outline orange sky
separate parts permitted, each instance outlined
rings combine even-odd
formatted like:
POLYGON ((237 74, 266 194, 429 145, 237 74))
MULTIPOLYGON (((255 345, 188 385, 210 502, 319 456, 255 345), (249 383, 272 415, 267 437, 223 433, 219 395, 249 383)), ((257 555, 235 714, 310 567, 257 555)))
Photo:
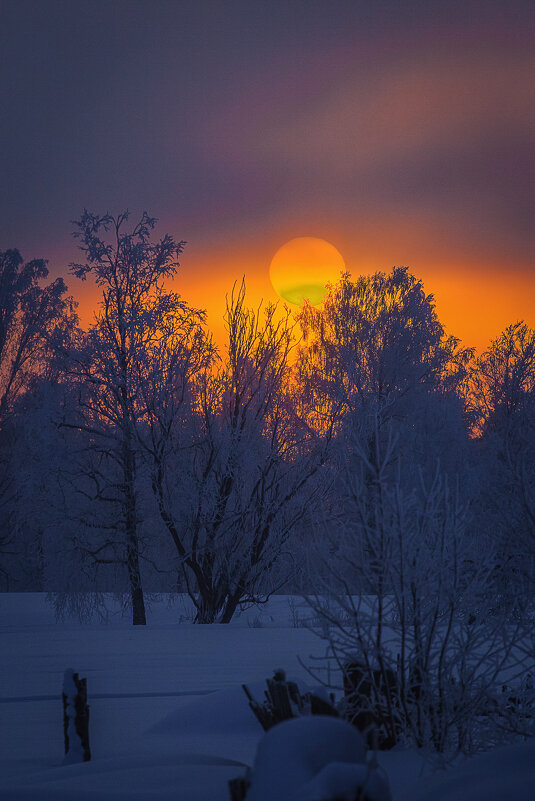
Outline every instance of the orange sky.
MULTIPOLYGON (((327 239, 340 251, 352 275, 407 265, 436 298, 439 317, 449 332, 481 350, 507 325, 520 317, 535 328, 535 4, 522 0, 428 0, 407 4, 394 0, 297 0, 289 2, 186 0, 115 0, 111 3, 51 0, 46 3, 10 3, 2 20, 5 63, 0 187, 0 249, 18 247, 24 258, 48 257, 52 275, 66 275, 66 264, 77 259, 69 221, 79 217, 84 207, 95 213, 131 211, 133 220, 145 210, 161 220, 158 230, 188 241, 176 287, 192 304, 207 309, 211 326, 221 343, 224 296, 245 273, 250 303, 276 299, 267 275, 272 255, 289 239, 306 236, 327 239)), ((95 292, 70 277, 69 288, 80 299, 83 319, 88 319, 95 292)))
MULTIPOLYGON (((337 230, 335 225, 331 230, 315 229, 312 235, 325 237, 340 250, 352 275, 369 274, 378 269, 389 271, 393 265, 408 264, 412 272, 424 281, 425 291, 434 294, 439 317, 447 332, 460 338, 464 344, 481 350, 509 324, 523 318, 531 327, 535 327, 535 273, 527 269, 506 271, 500 262, 489 259, 484 265, 476 261, 469 262, 460 255, 449 260, 427 240, 424 231, 414 244, 402 242, 398 247, 400 258, 395 258, 396 247, 388 236, 381 236, 380 230, 366 241, 364 236, 352 238, 350 231, 337 230), (410 250, 415 258, 407 257, 410 250)), ((225 343, 223 320, 225 296, 231 292, 233 281, 239 281, 245 274, 249 304, 256 307, 261 300, 282 302, 273 289, 269 277, 269 264, 277 248, 293 235, 303 235, 303 230, 298 225, 294 228, 282 225, 279 238, 257 236, 254 241, 228 241, 225 245, 211 248, 188 244, 181 260, 181 268, 171 286, 196 307, 206 309, 209 327, 214 333, 219 346, 225 343)), ((89 283, 83 284, 71 276, 68 281, 71 292, 79 299, 81 320, 85 326, 90 322, 99 294, 89 283)))

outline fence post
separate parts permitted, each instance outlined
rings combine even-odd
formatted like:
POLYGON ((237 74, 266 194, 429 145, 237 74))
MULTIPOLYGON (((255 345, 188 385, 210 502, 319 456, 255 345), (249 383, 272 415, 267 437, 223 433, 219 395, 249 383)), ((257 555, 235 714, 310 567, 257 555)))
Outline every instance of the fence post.
POLYGON ((87 703, 87 687, 85 678, 79 678, 79 674, 68 668, 64 674, 62 698, 63 704, 63 712, 65 755, 65 763, 88 762, 91 758, 89 739, 89 707, 87 703))

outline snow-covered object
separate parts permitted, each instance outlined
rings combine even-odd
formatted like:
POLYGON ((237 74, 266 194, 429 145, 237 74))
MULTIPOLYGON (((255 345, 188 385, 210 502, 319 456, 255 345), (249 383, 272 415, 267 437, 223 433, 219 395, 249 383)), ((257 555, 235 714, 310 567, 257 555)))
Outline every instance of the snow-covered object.
POLYGON ((385 774, 379 769, 373 767, 367 763, 352 764, 344 762, 331 762, 322 769, 311 781, 304 785, 295 798, 295 801, 330 801, 334 799, 338 801, 355 801, 357 789, 361 789, 369 801, 392 801, 389 785, 385 774))
POLYGON ((324 716, 307 716, 286 721, 270 729, 259 743, 252 773, 252 782, 247 795, 247 801, 327 801, 336 798, 354 800, 356 790, 366 782, 366 791, 370 801, 391 801, 387 780, 373 767, 366 762, 366 747, 363 737, 357 729, 341 719, 324 716))

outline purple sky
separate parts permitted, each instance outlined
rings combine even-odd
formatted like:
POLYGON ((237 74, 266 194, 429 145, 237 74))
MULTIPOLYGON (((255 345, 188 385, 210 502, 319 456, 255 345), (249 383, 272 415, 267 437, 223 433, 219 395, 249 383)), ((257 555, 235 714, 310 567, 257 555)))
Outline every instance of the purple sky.
POLYGON ((340 250, 353 274, 407 263, 435 294, 446 323, 464 338, 476 335, 463 324, 483 275, 489 283, 484 337, 493 335, 513 317, 529 317, 535 285, 533 217, 535 209, 535 5, 525 0, 470 2, 272 1, 212 2, 33 0, 3 0, 0 20, 1 102, 0 248, 18 247, 26 258, 45 256, 55 275, 76 255, 69 222, 86 207, 95 212, 145 209, 162 220, 162 228, 189 242, 182 263, 185 296, 217 313, 211 292, 220 296, 246 271, 253 294, 270 295, 267 268, 271 256, 286 239, 304 235, 327 237, 340 250))

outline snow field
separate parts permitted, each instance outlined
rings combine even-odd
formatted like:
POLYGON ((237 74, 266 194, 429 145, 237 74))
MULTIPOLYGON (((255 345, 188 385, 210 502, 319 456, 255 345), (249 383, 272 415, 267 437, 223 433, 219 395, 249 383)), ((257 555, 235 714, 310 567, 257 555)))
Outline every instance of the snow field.
MULTIPOLYGON (((297 659, 323 654, 324 645, 307 630, 291 626, 301 600, 278 596, 266 606, 246 612, 229 626, 196 626, 176 622, 178 609, 163 602, 152 604, 147 627, 134 628, 117 612, 108 622, 82 626, 71 620, 57 624, 43 594, 0 594, 0 801, 229 801, 227 782, 252 766, 263 731, 251 711, 240 684, 248 683, 255 697, 261 700, 266 680, 276 667, 284 667, 291 678, 310 683, 310 679, 297 659), (71 667, 87 678, 92 762, 63 766, 63 729, 61 697, 64 670, 71 667)), ((430 765, 416 752, 397 750, 379 755, 379 764, 387 772, 394 801, 533 801, 535 793, 535 746, 533 741, 492 752, 430 777, 430 765)), ((320 801, 312 795, 337 779, 328 773, 310 785, 306 801, 320 801)))

